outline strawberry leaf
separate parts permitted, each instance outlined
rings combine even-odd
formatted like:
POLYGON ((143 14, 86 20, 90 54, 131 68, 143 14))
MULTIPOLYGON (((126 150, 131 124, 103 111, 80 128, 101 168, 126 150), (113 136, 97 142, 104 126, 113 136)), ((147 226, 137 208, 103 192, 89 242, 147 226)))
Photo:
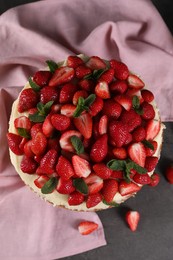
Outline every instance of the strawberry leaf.
POLYGON ((76 190, 85 195, 89 194, 88 193, 88 187, 84 180, 80 178, 77 178, 73 180, 73 185, 76 189, 76 190))
POLYGON ((44 194, 48 194, 53 192, 57 185, 58 181, 56 177, 53 177, 51 178, 45 183, 41 189, 41 192, 44 194))
POLYGON ((84 147, 82 142, 80 138, 74 135, 74 137, 73 135, 70 139, 72 144, 78 155, 82 153, 84 153, 84 147))
POLYGON ((34 82, 30 76, 29 81, 29 83, 31 87, 35 92, 39 92, 41 88, 41 87, 34 82))
POLYGON ((25 138, 30 139, 30 135, 28 131, 24 128, 17 128, 17 131, 19 135, 25 138))
POLYGON ((46 62, 48 66, 50 71, 51 71, 53 74, 58 67, 58 64, 52 60, 47 60, 46 62))
POLYGON ((102 202, 106 205, 113 207, 119 207, 121 205, 113 201, 111 202, 107 202, 107 201, 103 199, 102 202))
POLYGON ((147 140, 143 140, 142 142, 144 145, 145 146, 148 148, 149 148, 154 151, 154 147, 152 143, 151 142, 147 140))

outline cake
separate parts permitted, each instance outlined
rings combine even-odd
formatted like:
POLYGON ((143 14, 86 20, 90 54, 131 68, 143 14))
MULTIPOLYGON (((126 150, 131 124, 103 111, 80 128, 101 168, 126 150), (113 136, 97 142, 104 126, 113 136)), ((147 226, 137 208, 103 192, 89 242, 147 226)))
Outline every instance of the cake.
POLYGON ((140 191, 144 185, 150 185, 155 175, 154 171, 160 157, 164 128, 153 94, 145 85, 144 81, 137 75, 131 72, 125 63, 112 59, 108 61, 96 56, 89 57, 82 55, 68 56, 64 62, 55 62, 48 59, 46 69, 38 70, 28 81, 13 104, 11 112, 7 136, 11 161, 17 172, 26 185, 43 199, 55 205, 78 211, 96 211, 119 205, 140 191))

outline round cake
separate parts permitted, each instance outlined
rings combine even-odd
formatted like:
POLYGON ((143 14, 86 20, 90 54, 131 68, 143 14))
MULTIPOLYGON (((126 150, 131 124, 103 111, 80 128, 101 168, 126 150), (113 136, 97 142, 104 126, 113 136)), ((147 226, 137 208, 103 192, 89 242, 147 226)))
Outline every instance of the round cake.
POLYGON ((88 57, 82 54, 75 56, 68 56, 66 60, 58 63, 51 60, 46 61, 47 69, 37 71, 28 81, 13 104, 9 124, 9 130, 7 134, 11 161, 24 183, 42 198, 56 206, 61 206, 71 210, 84 211, 93 211, 105 209, 120 204, 140 191, 143 185, 151 185, 155 175, 154 171, 159 159, 161 150, 164 126, 161 122, 159 111, 155 102, 153 93, 146 88, 143 80, 128 69, 127 65, 114 59, 108 61, 96 56, 88 57))

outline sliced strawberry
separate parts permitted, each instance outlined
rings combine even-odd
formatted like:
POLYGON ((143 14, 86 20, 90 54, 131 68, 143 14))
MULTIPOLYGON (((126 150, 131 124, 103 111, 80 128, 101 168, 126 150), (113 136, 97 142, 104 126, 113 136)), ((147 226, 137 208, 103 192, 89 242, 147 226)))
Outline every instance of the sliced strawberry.
POLYGON ((56 170, 59 176, 63 179, 67 180, 73 176, 75 174, 72 166, 71 162, 63 156, 60 156, 58 160, 58 162, 56 166, 56 170))
POLYGON ((146 156, 145 164, 145 168, 146 168, 148 172, 150 172, 154 170, 158 162, 158 157, 154 156, 148 156, 147 158, 146 156))
POLYGON ((133 131, 132 136, 134 142, 140 142, 144 140, 146 136, 146 132, 144 127, 140 126, 138 127, 133 131))
POLYGON ((173 166, 171 165, 169 165, 166 169, 165 175, 167 179, 170 184, 173 184, 173 166))
POLYGON ((146 158, 146 153, 144 145, 140 142, 138 143, 133 143, 130 145, 129 145, 128 149, 128 153, 131 159, 132 160, 136 163, 142 167, 144 167, 146 158))
POLYGON ((102 110, 103 106, 103 102, 104 103, 102 98, 99 97, 97 95, 94 101, 94 102, 90 105, 89 110, 90 108, 89 113, 91 116, 95 116, 102 110))
POLYGON ((67 131, 66 131, 61 135, 59 143, 60 143, 60 146, 63 150, 71 152, 75 152, 74 146, 73 148, 71 141, 70 140, 70 139, 72 136, 76 136, 80 138, 82 137, 81 133, 77 131, 73 130, 69 130, 67 131))
POLYGON ((12 133, 7 133, 7 138, 9 147, 12 152, 17 155, 22 155, 23 153, 23 152, 19 147, 19 146, 22 141, 22 137, 16 134, 12 133))
POLYGON ((58 181, 58 184, 56 188, 59 193, 62 194, 70 194, 75 191, 75 188, 74 188, 72 179, 65 180, 60 177, 58 181))
POLYGON ((81 79, 78 83, 78 84, 80 87, 81 88, 84 90, 88 91, 92 91, 94 88, 95 84, 93 80, 91 79, 81 79))
POLYGON ((150 140, 151 146, 152 144, 154 149, 148 148, 150 147, 145 146, 146 154, 146 156, 153 156, 155 153, 157 149, 158 145, 156 141, 151 141, 150 140))
POLYGON ((51 117, 51 122, 52 124, 57 130, 62 131, 66 130, 70 125, 71 122, 69 117, 66 116, 61 114, 53 114, 51 117))
POLYGON ((127 66, 123 63, 119 61, 115 60, 111 59, 113 60, 110 60, 110 67, 114 69, 114 75, 117 79, 122 80, 126 80, 129 75, 129 71, 127 66))
POLYGON ((49 114, 45 119, 42 126, 42 130, 43 134, 47 137, 51 137, 55 129, 51 122, 51 114, 49 114))
POLYGON ((113 139, 115 146, 120 147, 122 147, 124 144, 128 135, 128 127, 120 121, 112 120, 109 125, 109 136, 113 139))
POLYGON ((35 160, 33 158, 29 157, 28 157, 24 155, 20 164, 20 168, 22 171, 22 172, 26 173, 31 174, 35 173, 37 168, 37 164, 35 160))
POLYGON ((71 193, 68 198, 68 204, 71 206, 79 205, 84 202, 84 198, 85 199, 84 195, 77 191, 75 191, 71 193))
POLYGON ((160 130, 161 125, 160 121, 159 121, 152 119, 153 120, 149 120, 147 123, 145 128, 146 132, 146 140, 153 140, 158 134, 160 130))
POLYGON ((129 111, 132 107, 132 99, 128 96, 124 94, 120 94, 122 95, 117 95, 114 97, 115 101, 119 103, 125 110, 129 111))
POLYGON ((42 175, 40 176, 34 180, 34 183, 40 190, 44 185, 49 179, 49 177, 45 175, 42 175))
POLYGON ((121 121, 128 126, 129 133, 130 132, 131 132, 137 127, 141 125, 142 121, 142 120, 139 114, 138 114, 132 109, 128 111, 124 110, 121 115, 121 121))
POLYGON ((66 104, 62 106, 61 109, 60 113, 63 115, 67 116, 68 117, 72 117, 75 110, 76 110, 76 106, 75 106, 71 104, 66 104))
POLYGON ((23 128, 27 130, 31 130, 30 129, 32 125, 31 126, 31 122, 28 117, 24 116, 21 116, 17 118, 14 120, 14 125, 16 129, 19 128, 23 128))
POLYGON ((46 149, 47 144, 47 140, 44 134, 40 132, 38 132, 34 137, 32 140, 31 148, 32 152, 36 155, 40 155, 44 153, 46 149))
POLYGON ((73 97, 73 101, 72 99, 73 105, 77 105, 78 103, 78 101, 79 97, 83 97, 84 99, 88 97, 88 95, 87 91, 83 90, 80 90, 76 91, 73 97))
POLYGON ((48 151, 42 158, 40 162, 40 166, 37 169, 36 173, 39 174, 48 174, 48 175, 53 173, 54 171, 55 173, 55 167, 57 160, 57 151, 54 149, 52 149, 48 151))
POLYGON ((141 116, 144 120, 149 120, 154 119, 155 115, 155 111, 152 105, 147 102, 144 101, 141 106, 143 112, 141 116))
POLYGON ((20 112, 21 113, 26 111, 32 108, 36 107, 37 104, 39 99, 37 94, 32 88, 28 88, 21 91, 23 92, 20 93, 18 105, 18 112, 20 112))
POLYGON ((132 74, 130 74, 127 79, 127 80, 129 87, 133 88, 138 89, 138 90, 143 88, 145 85, 143 81, 137 76, 132 74))
POLYGON ((111 68, 107 70, 99 77, 98 81, 100 82, 104 82, 103 81, 108 83, 109 84, 113 81, 114 75, 114 69, 111 68))
POLYGON ((32 144, 32 140, 29 140, 24 146, 23 151, 24 149, 24 154, 28 157, 34 157, 34 154, 31 149, 32 144))
POLYGON ((87 139, 91 137, 92 133, 92 126, 93 124, 91 116, 87 113, 83 113, 78 117, 74 118, 73 121, 75 126, 86 139, 87 137, 87 139))
POLYGON ((133 232, 136 231, 140 218, 140 216, 139 212, 135 211, 128 211, 126 214, 125 218, 128 225, 132 232, 133 230, 133 232))
POLYGON ((127 181, 122 180, 119 185, 119 191, 122 196, 127 196, 125 195, 133 194, 137 192, 141 189, 141 186, 139 186, 136 184, 132 182, 130 183, 125 182, 127 181))
POLYGON ((91 172, 91 168, 89 162, 86 160, 78 156, 79 155, 74 155, 72 158, 72 162, 75 173, 78 177, 86 177, 84 178, 88 177, 91 172))
POLYGON ((89 186, 88 187, 89 194, 93 194, 97 193, 102 189, 103 185, 103 179, 100 178, 100 177, 93 173, 92 173, 86 178, 84 178, 85 183, 89 186))
POLYGON ((107 142, 108 140, 108 136, 105 134, 103 135, 98 139, 96 141, 92 146, 90 153, 90 156, 91 160, 97 163, 100 162, 105 159, 106 156, 108 151, 108 146, 107 142))
POLYGON ((115 157, 116 158, 122 160, 126 159, 127 157, 127 152, 125 148, 123 147, 117 147, 113 149, 113 153, 115 157))
POLYGON ((68 83, 64 85, 63 86, 60 91, 59 100, 60 103, 70 103, 72 101, 73 97, 73 96, 77 90, 77 86, 71 83, 68 83))
POLYGON ((106 133, 107 133, 108 119, 107 115, 103 115, 100 119, 99 123, 99 127, 98 125, 99 129, 98 130, 100 135, 102 135, 106 133))
POLYGON ((30 131, 31 138, 33 139, 38 132, 42 132, 42 125, 44 124, 40 123, 37 123, 33 125, 30 131))
POLYGON ((118 191, 118 184, 117 180, 113 179, 108 179, 104 181, 104 185, 103 186, 102 191, 101 191, 105 201, 109 203, 110 202, 112 202, 115 195, 118 191))
POLYGON ((102 197, 100 193, 96 193, 94 194, 88 195, 86 202, 86 207, 89 208, 94 207, 102 201, 102 197))
POLYGON ((107 115, 109 117, 113 117, 111 118, 118 119, 120 117, 122 110, 122 109, 121 105, 117 103, 117 102, 112 99, 108 99, 110 100, 106 100, 104 103, 103 110, 103 114, 107 115))
POLYGON ((112 170, 109 168, 103 163, 97 163, 99 164, 94 164, 93 167, 93 169, 97 176, 98 176, 103 179, 109 179, 112 174, 112 170))
POLYGON ((49 82, 49 86, 51 87, 55 87, 66 83, 72 80, 75 74, 75 72, 73 68, 70 68, 66 66, 62 67, 61 67, 57 69, 56 69, 52 77, 49 82))
POLYGON ((89 57, 91 58, 87 61, 86 66, 93 70, 105 69, 106 68, 106 64, 102 59, 97 56, 91 56, 93 57, 89 57))
POLYGON ((142 98, 145 99, 143 100, 150 103, 151 102, 154 100, 154 96, 152 92, 146 89, 144 89, 142 90, 141 91, 142 98))
POLYGON ((95 94, 99 97, 103 99, 107 99, 110 98, 110 95, 108 83, 106 81, 102 81, 98 83, 95 88, 95 94))
POLYGON ((79 57, 75 56, 68 56, 67 61, 67 66, 75 69, 76 68, 80 65, 81 65, 85 62, 79 57))
POLYGON ((78 79, 82 79, 86 76, 92 73, 91 69, 85 66, 85 65, 81 65, 77 67, 75 71, 76 76, 78 79))
POLYGON ((59 90, 48 86, 46 86, 42 88, 40 92, 40 101, 44 104, 45 104, 50 101, 54 101, 57 102, 59 97, 59 90))
POLYGON ((119 94, 117 93, 121 94, 125 93, 128 88, 127 82, 123 80, 119 80, 112 82, 109 87, 109 88, 112 93, 119 94))
POLYGON ((151 180, 150 176, 146 173, 147 174, 142 174, 136 173, 133 178, 134 181, 139 184, 143 185, 150 184, 151 180))
POLYGON ((91 233, 97 229, 98 229, 98 224, 94 222, 90 221, 83 221, 79 224, 78 229, 80 234, 83 235, 87 235, 91 233))
POLYGON ((41 87, 43 87, 43 86, 47 85, 52 75, 53 74, 49 71, 38 71, 34 74, 33 79, 33 81, 38 85, 41 87))
POLYGON ((152 187, 154 187, 158 185, 160 181, 160 175, 154 172, 151 177, 151 180, 149 184, 148 185, 152 187))

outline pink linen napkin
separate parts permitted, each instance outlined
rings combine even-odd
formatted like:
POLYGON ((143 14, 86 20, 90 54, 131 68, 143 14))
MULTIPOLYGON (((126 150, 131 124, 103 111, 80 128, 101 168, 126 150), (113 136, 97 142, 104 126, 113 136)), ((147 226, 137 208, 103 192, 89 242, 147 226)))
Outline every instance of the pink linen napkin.
POLYGON ((173 120, 173 107, 172 103, 173 91, 173 39, 162 19, 149 0, 110 0, 106 2, 102 0, 98 1, 63 0, 48 0, 25 5, 9 10, 0 17, 0 107, 0 145, 1 149, 0 158, 0 237, 1 244, 0 249, 0 259, 11 260, 49 260, 63 257, 86 251, 106 244, 103 227, 96 213, 77 213, 58 208, 54 208, 40 199, 23 184, 10 163, 6 138, 9 117, 12 103, 30 75, 39 68, 44 68, 46 59, 63 60, 67 55, 83 53, 87 55, 97 55, 106 59, 115 58, 123 60, 131 70, 140 75, 145 80, 146 84, 154 93, 162 116, 162 120, 167 121, 173 120), (99 230, 88 236, 81 236, 77 230, 77 224, 84 219, 91 220, 99 223, 99 230))

